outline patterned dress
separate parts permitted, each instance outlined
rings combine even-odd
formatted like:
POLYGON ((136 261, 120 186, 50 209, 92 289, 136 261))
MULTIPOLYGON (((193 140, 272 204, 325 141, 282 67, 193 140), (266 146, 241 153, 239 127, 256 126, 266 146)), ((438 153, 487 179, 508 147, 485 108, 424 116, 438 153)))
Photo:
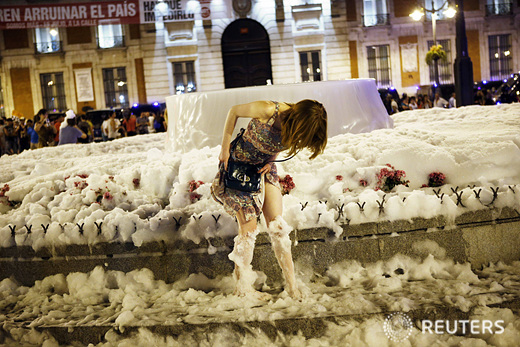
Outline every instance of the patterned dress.
MULTIPOLYGON (((231 155, 236 160, 253 164, 260 164, 272 159, 280 152, 285 149, 281 142, 281 130, 277 129, 273 126, 279 114, 279 103, 275 101, 275 112, 266 123, 254 118, 249 123, 243 135, 238 141, 237 145, 231 155)), ((218 202, 223 205, 227 213, 235 217, 238 211, 243 210, 247 221, 257 218, 261 214, 262 208, 262 190, 254 193, 246 192, 225 188, 220 171, 218 172, 212 184, 211 190, 213 198, 218 202)), ((275 163, 271 163, 271 169, 265 176, 266 181, 280 188, 277 170, 275 163)))

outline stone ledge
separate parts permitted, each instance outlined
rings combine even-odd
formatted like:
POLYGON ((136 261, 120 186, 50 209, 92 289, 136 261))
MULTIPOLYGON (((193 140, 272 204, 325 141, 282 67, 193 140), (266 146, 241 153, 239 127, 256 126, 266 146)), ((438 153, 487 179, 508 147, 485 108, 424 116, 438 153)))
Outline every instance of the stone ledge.
MULTIPOLYGON (((174 240, 170 242, 159 241, 147 242, 139 247, 130 242, 124 243, 104 242, 91 245, 83 244, 75 244, 60 246, 53 248, 43 248, 37 251, 28 246, 0 248, 0 258, 40 258, 45 259, 58 256, 80 256, 130 254, 139 255, 159 252, 165 254, 177 251, 187 252, 202 249, 206 249, 211 245, 218 248, 226 247, 230 249, 233 245, 233 237, 224 239, 218 238, 202 239, 199 245, 189 240, 174 240)), ((473 225, 499 224, 514 221, 520 221, 520 213, 512 208, 506 207, 499 209, 486 209, 469 211, 455 218, 455 222, 450 224, 444 216, 438 216, 430 219, 414 218, 410 221, 404 220, 372 222, 360 224, 343 225, 344 234, 340 237, 344 240, 355 238, 419 231, 425 231, 436 228, 441 229, 448 227, 461 227, 473 225)), ((335 239, 334 233, 330 229, 322 227, 298 230, 291 234, 291 239, 298 242, 327 241, 335 239)), ((264 233, 258 235, 257 245, 270 244, 269 236, 264 233)))
MULTIPOLYGON (((492 214, 488 212, 468 214, 459 220, 467 222, 460 226, 446 224, 444 219, 438 218, 414 222, 400 221, 394 223, 395 232, 389 233, 388 225, 379 227, 386 233, 373 233, 378 224, 372 222, 363 235, 357 236, 348 233, 339 239, 334 237, 332 231, 326 228, 298 230, 291 234, 294 261, 322 275, 333 263, 349 260, 356 260, 364 264, 388 259, 398 253, 413 256, 418 255, 414 247, 416 242, 431 240, 446 250, 446 256, 458 262, 470 262, 474 269, 488 263, 499 261, 510 262, 520 259, 520 217, 513 217, 516 211, 499 210, 492 214), (484 216, 498 217, 492 220, 485 220, 484 216)), ((60 249, 35 252, 27 246, 9 250, 16 256, 7 257, 3 249, 0 258, 0 280, 12 276, 23 285, 33 285, 35 281, 57 273, 88 272, 101 265, 106 269, 126 272, 145 267, 153 271, 156 278, 171 282, 193 273, 201 273, 211 278, 221 275, 227 275, 232 272, 233 264, 227 256, 233 246, 233 237, 223 239, 215 238, 196 244, 190 241, 150 242, 138 248, 132 244, 103 243, 91 246, 83 245, 73 245, 60 249), (209 242, 213 247, 214 253, 208 253, 209 242)), ((269 286, 281 280, 282 276, 270 245, 268 234, 259 234, 252 267, 267 274, 269 286)), ((357 225, 352 227, 360 230, 366 225, 357 225)))
MULTIPOLYGON (((371 313, 329 316, 301 317, 282 319, 272 321, 224 322, 214 323, 216 322, 194 324, 186 323, 159 325, 126 326, 121 331, 114 325, 76 326, 42 326, 35 328, 41 332, 47 331, 51 335, 61 344, 73 344, 77 342, 84 344, 98 344, 103 342, 105 334, 110 330, 114 330, 123 337, 129 337, 141 328, 145 328, 155 334, 163 336, 172 336, 176 337, 182 334, 191 334, 195 340, 203 340, 205 334, 218 331, 223 328, 229 329, 242 335, 259 333, 263 333, 274 343, 280 332, 286 335, 295 335, 301 333, 306 339, 322 337, 326 333, 329 323, 341 324, 350 321, 362 322, 367 319, 378 317, 383 318, 393 312, 373 312, 371 313)), ((468 320, 477 307, 473 307, 470 311, 464 312, 454 306, 423 304, 420 308, 406 313, 411 319, 417 329, 421 329, 421 320, 468 320)), ((492 305, 488 307, 507 308, 517 311, 520 307, 520 297, 512 300, 492 305)), ((13 327, 26 328, 30 322, 18 322, 14 324, 7 324, 0 329, 4 336, 9 336, 5 330, 13 327)), ((457 335, 463 335, 458 330, 457 335)))

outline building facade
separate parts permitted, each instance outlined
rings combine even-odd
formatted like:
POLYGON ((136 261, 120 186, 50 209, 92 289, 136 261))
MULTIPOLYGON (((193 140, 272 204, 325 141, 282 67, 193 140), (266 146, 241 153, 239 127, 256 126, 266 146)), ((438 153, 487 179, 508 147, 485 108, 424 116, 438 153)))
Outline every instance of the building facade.
MULTIPOLYGON (((164 20, 159 15, 156 23, 12 29, 3 29, 0 38, 0 112, 6 116, 14 115, 31 117, 41 108, 64 110, 70 108, 81 114, 85 106, 96 109, 128 107, 136 103, 164 102, 165 97, 174 94, 255 85, 355 78, 374 78, 379 88, 395 88, 400 92, 415 93, 418 87, 433 84, 433 70, 423 59, 433 42, 431 15, 416 23, 409 15, 418 4, 415 0, 224 0, 223 7, 229 7, 229 17, 205 20, 186 17, 164 20)), ((467 31, 469 54, 472 60, 474 80, 500 80, 520 70, 520 0, 465 0, 463 4, 467 31)), ((447 51, 447 61, 439 64, 440 83, 453 83, 453 63, 456 56, 455 20, 444 17, 444 10, 437 11, 436 40, 447 51)), ((423 7, 431 10, 432 0, 423 0, 423 7)), ((433 0, 435 10, 443 4, 444 0, 433 0)), ((6 11, 0 12, 0 21, 11 14, 6 11)))

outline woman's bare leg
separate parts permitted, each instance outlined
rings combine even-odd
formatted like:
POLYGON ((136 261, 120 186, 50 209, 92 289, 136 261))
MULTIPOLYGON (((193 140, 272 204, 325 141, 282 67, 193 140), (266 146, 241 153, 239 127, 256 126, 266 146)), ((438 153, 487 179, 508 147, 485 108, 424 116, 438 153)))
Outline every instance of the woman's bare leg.
MULTIPOLYGON (((234 275, 236 282, 235 295, 243 296, 249 293, 256 293, 253 287, 253 285, 257 277, 251 266, 255 245, 256 238, 258 231, 256 219, 246 221, 243 211, 242 210, 237 214, 237 218, 239 225, 239 233, 234 240, 234 249, 229 255, 229 259, 235 263, 235 268, 234 275)), ((264 299, 264 295, 257 295, 260 299, 264 299)))
POLYGON ((297 287, 291 249, 291 242, 289 236, 291 229, 285 221, 281 218, 283 208, 281 191, 272 184, 266 182, 265 187, 265 199, 263 209, 264 216, 266 220, 267 226, 273 249, 284 276, 286 284, 286 290, 290 296, 297 299, 301 298, 301 293, 297 287))

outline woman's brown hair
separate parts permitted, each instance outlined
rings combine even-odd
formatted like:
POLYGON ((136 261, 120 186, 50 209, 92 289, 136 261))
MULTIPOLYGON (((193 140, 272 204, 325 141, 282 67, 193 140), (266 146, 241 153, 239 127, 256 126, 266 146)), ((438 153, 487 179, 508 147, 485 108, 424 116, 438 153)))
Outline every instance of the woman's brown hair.
POLYGON ((288 156, 295 154, 299 149, 308 148, 312 153, 309 159, 313 159, 317 156, 322 153, 325 148, 327 141, 327 114, 325 109, 322 104, 314 100, 304 99, 295 104, 289 104, 291 107, 281 115, 282 131, 282 143, 289 151, 288 156))

